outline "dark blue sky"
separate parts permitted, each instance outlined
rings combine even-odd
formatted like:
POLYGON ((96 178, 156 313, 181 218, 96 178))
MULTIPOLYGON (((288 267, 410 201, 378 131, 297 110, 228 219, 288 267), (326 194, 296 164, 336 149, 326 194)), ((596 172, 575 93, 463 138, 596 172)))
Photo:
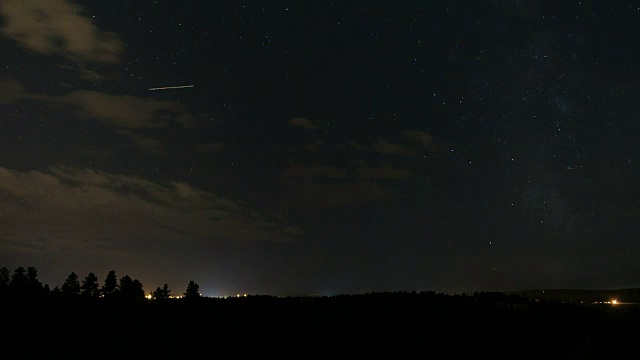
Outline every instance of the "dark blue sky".
POLYGON ((82 277, 93 271, 102 281, 110 269, 140 279, 148 293, 165 282, 178 294, 194 279, 206 295, 256 293, 276 295, 350 293, 396 290, 433 290, 446 292, 503 291, 539 288, 616 288, 640 286, 638 125, 640 87, 638 27, 640 10, 633 2, 575 1, 532 2, 518 1, 455 2, 327 1, 315 2, 195 1, 82 2, 66 0, 5 0, 0 3, 0 201, 0 266, 37 266, 42 282, 58 287, 72 270, 82 277), (193 88, 149 91, 155 87, 182 85, 193 88))

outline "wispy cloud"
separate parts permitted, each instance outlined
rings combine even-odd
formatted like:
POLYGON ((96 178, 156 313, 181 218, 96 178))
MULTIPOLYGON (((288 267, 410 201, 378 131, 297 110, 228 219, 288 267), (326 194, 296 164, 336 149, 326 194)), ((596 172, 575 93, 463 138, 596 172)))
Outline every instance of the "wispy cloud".
POLYGON ((49 97, 51 102, 74 106, 85 117, 94 118, 103 122, 111 124, 121 128, 131 129, 150 128, 161 128, 173 123, 177 123, 188 128, 192 123, 192 116, 183 105, 177 102, 160 101, 149 98, 137 97, 125 95, 113 95, 95 91, 79 90, 60 97, 49 97))
POLYGON ((296 117, 289 120, 289 124, 293 126, 298 127, 309 130, 316 128, 316 126, 313 122, 313 121, 307 118, 300 117, 296 117))
POLYGON ((83 16, 83 8, 74 2, 65 0, 2 0, 0 4, 0 12, 5 24, 1 32, 13 39, 25 48, 41 54, 58 54, 78 63, 116 63, 120 61, 120 56, 124 45, 114 33, 101 30, 87 17, 83 16))
POLYGON ((183 183, 160 184, 137 177, 114 174, 88 169, 76 169, 56 167, 46 172, 34 171, 26 172, 0 167, 0 247, 13 251, 54 252, 72 248, 89 251, 109 251, 132 248, 146 242, 173 242, 186 246, 197 243, 222 242, 289 241, 288 230, 267 220, 261 215, 242 205, 214 194, 183 183))
MULTIPOLYGON (((395 195, 388 186, 411 178, 422 170, 425 156, 443 151, 443 144, 428 133, 414 129, 409 129, 388 137, 376 137, 368 141, 360 139, 341 143, 329 143, 319 140, 304 143, 307 155, 316 162, 291 165, 283 170, 281 177, 282 183, 287 190, 289 205, 301 207, 331 207, 352 204, 368 203, 391 198, 395 195), (348 161, 332 165, 322 164, 327 157, 332 158, 339 156, 348 161)), ((300 120, 301 125, 306 123, 300 120)))
POLYGON ((26 95, 24 88, 21 84, 14 79, 8 78, 4 79, 0 79, 0 104, 7 104, 15 102, 25 97, 26 95))
POLYGON ((349 146, 353 149, 360 152, 366 152, 394 156, 414 157, 428 153, 436 153, 441 152, 443 148, 443 144, 428 133, 418 130, 413 129, 403 131, 391 141, 381 137, 376 138, 373 142, 365 143, 353 140, 349 142, 349 146))
POLYGON ((82 79, 92 82, 99 82, 107 79, 108 78, 103 75, 102 75, 95 71, 85 68, 76 69, 75 67, 67 65, 61 64, 57 66, 64 70, 70 70, 74 71, 78 70, 82 79))
POLYGON ((378 138, 372 147, 372 151, 382 154, 394 155, 409 156, 416 156, 415 151, 411 150, 404 146, 399 144, 393 143, 382 138, 378 138))
POLYGON ((362 164, 351 173, 334 166, 318 164, 304 165, 298 164, 285 169, 282 175, 282 182, 288 192, 289 205, 306 208, 331 207, 345 205, 352 205, 376 201, 390 197, 391 193, 372 180, 397 179, 406 175, 400 169, 380 168, 371 168, 362 164), (396 173, 390 173, 395 169, 396 173))
POLYGON ((166 147, 160 140, 150 136, 144 135, 127 130, 119 130, 118 133, 130 139, 136 147, 145 152, 152 155, 166 155, 166 147))
POLYGON ((402 137, 411 141, 417 144, 424 150, 434 153, 440 152, 444 150, 444 145, 430 134, 422 131, 413 129, 404 131, 401 134, 402 137))
POLYGON ((0 79, 0 104, 5 104, 23 100, 27 100, 63 106, 77 112, 80 116, 110 124, 122 129, 140 129, 163 128, 172 124, 177 124, 187 128, 194 126, 197 116, 192 113, 182 104, 176 101, 165 101, 157 100, 147 97, 139 97, 127 95, 116 95, 88 90, 77 90, 61 96, 53 96, 37 94, 26 91, 22 84, 11 78, 0 79))

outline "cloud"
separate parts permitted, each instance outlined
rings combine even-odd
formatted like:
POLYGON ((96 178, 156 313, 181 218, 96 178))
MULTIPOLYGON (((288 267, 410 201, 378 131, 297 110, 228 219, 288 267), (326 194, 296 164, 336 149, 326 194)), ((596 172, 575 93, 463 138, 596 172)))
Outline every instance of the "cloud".
POLYGON ((126 95, 114 95, 88 90, 77 90, 62 96, 52 96, 36 94, 25 91, 23 85, 11 78, 0 79, 0 104, 6 104, 26 99, 54 104, 74 107, 84 118, 92 118, 124 129, 163 128, 175 123, 187 128, 193 126, 196 121, 196 117, 186 109, 184 105, 176 101, 161 101, 149 98, 126 95))
POLYGON ((118 63, 123 49, 123 44, 115 34, 101 30, 86 17, 82 15, 82 7, 74 2, 63 0, 2 0, 0 4, 0 14, 4 19, 5 26, 1 29, 5 35, 14 40, 24 47, 41 54, 59 54, 75 62, 86 63, 118 63))
POLYGON ((398 144, 392 143, 382 138, 378 138, 376 142, 373 146, 373 151, 378 153, 385 154, 393 155, 412 156, 416 156, 416 153, 414 151, 410 150, 403 146, 398 144))
POLYGON ((87 81, 96 83, 108 79, 104 76, 95 71, 86 68, 80 67, 82 68, 77 68, 73 66, 66 65, 60 64, 58 67, 65 70, 79 71, 80 78, 87 81))
POLYGON ((402 137, 416 143, 422 147, 422 148, 431 152, 441 152, 444 148, 442 143, 429 134, 418 130, 406 130, 401 133, 402 137))
MULTIPOLYGON (((130 130, 166 128, 172 124, 177 124, 187 128, 192 127, 197 121, 196 116, 189 112, 183 104, 173 101, 161 101, 149 98, 137 97, 126 95, 114 95, 88 90, 78 90, 62 96, 52 96, 30 93, 19 82, 12 78, 0 79, 0 104, 8 104, 23 100, 30 100, 52 104, 58 106, 70 107, 76 110, 81 117, 98 121, 118 127, 118 133, 131 139, 137 147, 148 153, 159 155, 165 154, 166 147, 157 139, 130 130)), ((193 149, 202 152, 209 152, 221 148, 224 143, 211 143, 198 145, 193 149)))
POLYGON ((13 79, 0 79, 0 104, 7 104, 15 102, 24 98, 26 94, 23 87, 20 83, 13 79))
POLYGON ((216 242, 288 241, 291 231, 266 220, 263 216, 242 205, 214 194, 183 183, 160 184, 137 177, 107 173, 90 169, 52 168, 47 172, 34 171, 24 172, 0 167, 0 249, 46 253, 54 253, 68 249, 78 249, 91 252, 132 251, 137 248, 149 248, 149 243, 154 244, 170 243, 185 246, 216 242))
MULTIPOLYGON (((286 169, 282 175, 282 182, 288 192, 288 198, 290 206, 309 208, 331 207, 345 205, 353 205, 371 202, 390 197, 391 193, 374 182, 363 179, 359 179, 332 165, 312 164, 314 165, 294 165, 286 169)), ((375 178, 380 179, 380 175, 375 178)))
POLYGON ((353 140, 343 143, 334 144, 316 140, 303 144, 310 158, 327 160, 326 154, 333 160, 338 156, 348 159, 347 163, 341 161, 338 166, 323 164, 294 164, 285 169, 281 174, 281 183, 287 192, 287 199, 290 205, 303 208, 312 207, 330 207, 374 202, 394 197, 394 193, 389 187, 400 181, 410 179, 416 173, 422 171, 424 163, 423 159, 427 154, 441 152, 443 148, 442 143, 427 133, 417 130, 409 129, 391 136, 390 140, 380 137, 375 137, 369 141, 353 140), (415 160, 421 161, 418 165, 415 160))
POLYGON ((444 148, 444 144, 439 141, 428 133, 417 130, 406 130, 395 136, 393 142, 383 138, 379 137, 369 144, 353 140, 348 143, 349 147, 359 152, 366 152, 385 155, 408 157, 417 157, 429 153, 438 153, 442 152, 444 148))
POLYGON ((154 155, 166 155, 166 146, 159 140, 155 138, 148 136, 139 134, 132 131, 126 130, 121 130, 117 132, 131 139, 136 147, 149 154, 154 155))
POLYGON ((402 136, 406 138, 410 139, 428 148, 429 147, 434 143, 434 140, 432 136, 424 132, 416 130, 406 130, 401 133, 402 136))
POLYGON ((95 71, 85 68, 79 68, 72 66, 61 64, 59 64, 58 67, 64 70, 79 71, 80 78, 92 82, 97 82, 102 81, 108 78, 100 74, 95 71))
POLYGON ((187 127, 191 125, 193 119, 183 105, 177 102, 160 101, 149 98, 144 98, 125 95, 114 95, 88 90, 79 90, 60 97, 52 97, 48 98, 51 102, 75 106, 85 117, 92 117, 109 124, 128 129, 157 128, 165 127, 172 123, 177 123, 187 127))
POLYGON ((289 124, 298 127, 310 130, 316 128, 316 126, 314 125, 312 120, 305 118, 299 117, 295 117, 297 118, 292 118, 289 122, 289 124))
POLYGON ((106 77, 92 70, 84 68, 80 68, 82 69, 79 69, 81 78, 88 81, 97 82, 101 81, 106 79, 106 77))

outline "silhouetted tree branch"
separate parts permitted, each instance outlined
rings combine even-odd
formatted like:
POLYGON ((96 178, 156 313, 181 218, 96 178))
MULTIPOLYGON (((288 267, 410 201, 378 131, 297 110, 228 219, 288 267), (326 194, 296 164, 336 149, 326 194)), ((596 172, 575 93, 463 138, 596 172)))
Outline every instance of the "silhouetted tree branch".
POLYGON ((163 287, 161 288, 159 287, 153 292, 152 297, 155 299, 165 299, 169 298, 171 290, 169 289, 168 284, 165 283, 163 287))
POLYGON ((188 283, 187 288, 185 294, 184 294, 186 298, 196 298, 200 297, 199 289, 199 285, 192 280, 188 283))
POLYGON ((103 286, 101 289, 101 295, 104 297, 109 297, 114 295, 118 288, 116 275, 115 270, 110 270, 107 275, 104 282, 103 286))
POLYGON ((80 289, 81 289, 77 274, 75 272, 71 272, 65 281, 61 288, 62 293, 76 295, 80 293, 80 289))
POLYGON ((83 281, 81 288, 81 295, 89 297, 99 297, 100 293, 99 287, 98 280, 97 276, 91 272, 87 276, 83 281))

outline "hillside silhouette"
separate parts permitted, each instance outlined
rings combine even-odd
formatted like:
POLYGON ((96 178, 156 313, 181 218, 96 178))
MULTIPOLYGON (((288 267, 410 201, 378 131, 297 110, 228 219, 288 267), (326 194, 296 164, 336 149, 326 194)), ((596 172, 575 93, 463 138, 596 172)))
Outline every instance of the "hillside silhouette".
POLYGON ((467 358, 480 356, 495 359, 547 358, 562 359, 600 358, 624 354, 634 347, 640 333, 640 307, 630 304, 584 304, 496 292, 451 295, 431 291, 411 292, 387 292, 330 296, 282 297, 263 295, 217 298, 201 297, 196 281, 185 284, 189 291, 178 293, 167 285, 145 296, 140 282, 125 275, 114 283, 115 272, 110 272, 101 287, 90 274, 81 281, 71 274, 60 288, 49 289, 38 281, 36 268, 17 268, 10 277, 4 267, 0 275, 0 319, 4 334, 1 338, 4 358, 15 359, 60 355, 66 358, 106 359, 177 358, 196 356, 211 358, 343 358, 348 356, 386 358, 467 358))

